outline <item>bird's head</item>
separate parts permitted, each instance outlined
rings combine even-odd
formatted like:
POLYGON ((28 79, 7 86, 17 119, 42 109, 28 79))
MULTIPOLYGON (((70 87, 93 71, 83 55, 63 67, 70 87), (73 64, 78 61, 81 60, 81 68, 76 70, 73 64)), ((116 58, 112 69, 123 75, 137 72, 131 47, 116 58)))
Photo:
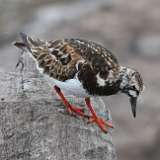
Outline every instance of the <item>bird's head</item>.
POLYGON ((140 95, 144 88, 143 81, 142 77, 141 77, 140 73, 135 70, 130 68, 122 67, 121 74, 121 79, 120 88, 122 92, 123 93, 124 93, 129 96, 129 98, 131 105, 133 116, 136 117, 136 105, 138 96, 140 95))

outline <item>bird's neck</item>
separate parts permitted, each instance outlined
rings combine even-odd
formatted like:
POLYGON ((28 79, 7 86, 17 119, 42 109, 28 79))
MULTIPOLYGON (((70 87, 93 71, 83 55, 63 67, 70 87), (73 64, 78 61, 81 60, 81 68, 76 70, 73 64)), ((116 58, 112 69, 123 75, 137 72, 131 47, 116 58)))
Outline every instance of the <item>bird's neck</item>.
POLYGON ((124 87, 126 87, 127 86, 129 81, 128 77, 129 73, 129 68, 121 66, 120 65, 119 71, 119 75, 118 75, 120 83, 119 87, 121 91, 122 89, 123 91, 124 87))

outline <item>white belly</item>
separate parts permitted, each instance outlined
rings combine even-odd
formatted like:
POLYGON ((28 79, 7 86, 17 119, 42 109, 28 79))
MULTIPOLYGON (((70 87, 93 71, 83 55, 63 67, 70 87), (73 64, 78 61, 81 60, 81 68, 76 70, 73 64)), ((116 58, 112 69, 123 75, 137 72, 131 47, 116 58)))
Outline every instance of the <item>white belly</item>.
POLYGON ((60 81, 43 74, 45 79, 46 79, 48 83, 52 88, 55 84, 56 85, 62 90, 63 93, 64 91, 64 94, 69 95, 73 95, 77 97, 85 97, 89 96, 85 89, 82 86, 82 85, 79 80, 75 79, 71 79, 67 80, 64 82, 60 81))

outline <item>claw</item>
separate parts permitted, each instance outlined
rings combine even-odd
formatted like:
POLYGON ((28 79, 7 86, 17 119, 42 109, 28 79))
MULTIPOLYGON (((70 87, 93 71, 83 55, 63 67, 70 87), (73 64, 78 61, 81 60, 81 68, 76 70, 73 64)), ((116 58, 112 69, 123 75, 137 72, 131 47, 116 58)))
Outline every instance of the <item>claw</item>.
POLYGON ((88 122, 89 123, 95 123, 100 127, 102 131, 107 132, 108 132, 108 128, 114 128, 112 123, 107 121, 106 121, 100 117, 96 117, 96 119, 94 116, 90 116, 88 122))
POLYGON ((87 122, 92 123, 96 123, 103 132, 107 133, 108 132, 108 128, 113 128, 113 126, 111 122, 108 122, 103 119, 100 117, 98 117, 96 113, 91 104, 90 99, 91 98, 85 98, 86 103, 89 109, 92 114, 93 115, 89 117, 89 121, 87 122))
POLYGON ((71 106, 66 109, 70 112, 68 113, 75 113, 81 116, 84 116, 84 110, 81 108, 79 108, 75 106, 70 104, 70 105, 71 106))
POLYGON ((76 107, 75 105, 71 104, 70 104, 61 91, 61 90, 58 86, 54 86, 54 88, 56 92, 62 101, 65 106, 66 106, 67 110, 70 114, 74 114, 74 115, 76 114, 82 117, 87 118, 90 120, 87 122, 92 123, 96 123, 102 131, 106 133, 108 132, 108 128, 113 128, 113 127, 112 123, 106 121, 100 117, 99 118, 91 105, 90 100, 90 98, 85 98, 86 103, 89 109, 92 114, 92 116, 87 115, 84 113, 84 109, 82 108, 76 107))

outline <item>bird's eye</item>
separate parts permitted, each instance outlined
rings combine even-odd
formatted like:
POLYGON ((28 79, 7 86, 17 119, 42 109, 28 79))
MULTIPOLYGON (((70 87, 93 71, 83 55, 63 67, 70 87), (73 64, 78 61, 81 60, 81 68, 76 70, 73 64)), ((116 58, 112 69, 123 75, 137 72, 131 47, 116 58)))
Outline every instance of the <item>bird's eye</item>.
POLYGON ((136 90, 136 87, 135 86, 131 86, 130 90, 131 89, 132 90, 136 90))

